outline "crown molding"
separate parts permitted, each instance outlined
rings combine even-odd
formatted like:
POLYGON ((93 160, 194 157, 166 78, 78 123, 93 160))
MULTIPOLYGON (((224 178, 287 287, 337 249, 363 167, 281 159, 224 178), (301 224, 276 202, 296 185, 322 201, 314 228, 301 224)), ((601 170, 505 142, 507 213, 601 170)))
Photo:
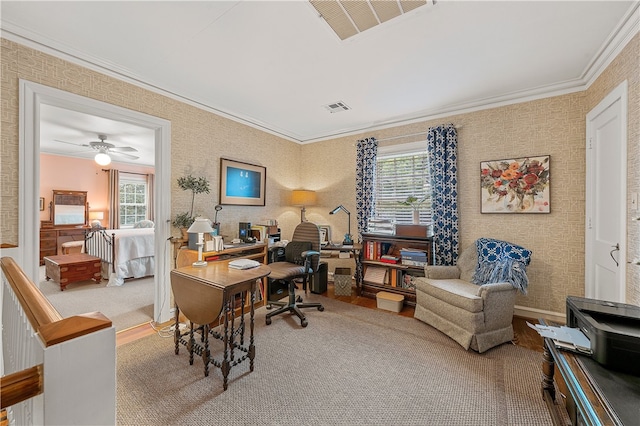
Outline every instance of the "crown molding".
POLYGON ((499 96, 479 99, 468 102, 448 105, 407 115, 399 116, 361 126, 342 129, 333 132, 306 137, 281 129, 250 116, 221 109, 179 94, 171 88, 163 88, 151 82, 145 81, 130 70, 113 63, 75 51, 70 47, 46 38, 37 33, 10 23, 4 23, 0 33, 3 38, 92 70, 215 114, 250 127, 295 143, 304 144, 319 142, 354 135, 451 116, 573 93, 585 90, 595 81, 640 30, 640 2, 635 2, 587 66, 579 78, 567 81, 525 90, 507 93, 499 96))

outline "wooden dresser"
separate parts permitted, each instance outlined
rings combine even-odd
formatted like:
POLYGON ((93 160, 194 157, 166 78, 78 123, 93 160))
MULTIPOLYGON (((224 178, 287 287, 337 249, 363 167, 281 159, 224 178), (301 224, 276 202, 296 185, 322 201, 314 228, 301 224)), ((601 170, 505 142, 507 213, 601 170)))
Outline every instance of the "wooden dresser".
POLYGON ((63 243, 70 241, 79 241, 84 240, 85 232, 88 228, 82 227, 80 228, 40 228, 40 265, 44 265, 44 257, 49 256, 62 255, 61 247, 63 243))

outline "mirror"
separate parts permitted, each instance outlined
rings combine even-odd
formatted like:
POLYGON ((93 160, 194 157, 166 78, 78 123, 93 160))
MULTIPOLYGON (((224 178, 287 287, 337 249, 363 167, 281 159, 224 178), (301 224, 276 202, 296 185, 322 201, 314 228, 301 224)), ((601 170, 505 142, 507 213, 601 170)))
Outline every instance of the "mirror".
POLYGON ((54 226, 87 226, 87 191, 71 191, 53 190, 51 210, 52 221, 54 226))

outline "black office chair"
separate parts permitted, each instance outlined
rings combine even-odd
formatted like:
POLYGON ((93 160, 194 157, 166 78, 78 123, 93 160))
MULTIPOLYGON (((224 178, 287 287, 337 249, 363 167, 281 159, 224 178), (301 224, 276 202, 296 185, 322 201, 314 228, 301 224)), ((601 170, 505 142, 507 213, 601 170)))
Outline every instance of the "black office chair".
POLYGON ((272 317, 287 312, 293 313, 300 318, 302 327, 306 327, 308 323, 305 316, 300 309, 314 307, 321 311, 325 310, 321 303, 302 303, 302 297, 295 298, 296 280, 302 280, 303 291, 307 291, 307 284, 312 274, 316 272, 318 267, 320 254, 320 230, 316 224, 309 222, 302 222, 295 228, 292 240, 285 246, 285 261, 279 261, 269 264, 272 273, 268 276, 267 306, 269 310, 273 304, 281 308, 266 314, 266 325, 272 324, 272 317), (282 298, 288 294, 287 302, 277 301, 282 298))

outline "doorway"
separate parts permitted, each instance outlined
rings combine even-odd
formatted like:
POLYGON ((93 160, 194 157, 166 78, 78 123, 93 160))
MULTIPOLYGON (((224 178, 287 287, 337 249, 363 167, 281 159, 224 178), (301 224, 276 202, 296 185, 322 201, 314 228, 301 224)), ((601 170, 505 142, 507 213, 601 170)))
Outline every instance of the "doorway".
POLYGON ((586 197, 585 270, 585 297, 624 303, 626 298, 626 208, 627 192, 626 188, 627 170, 626 164, 627 154, 627 82, 625 81, 604 98, 586 117, 587 151, 586 173, 587 177, 586 197))
POLYGON ((170 197, 161 197, 170 191, 170 161, 171 129, 169 121, 31 82, 24 80, 20 80, 20 194, 19 209, 22 219, 19 224, 20 265, 32 281, 37 282, 39 271, 39 256, 37 250, 39 246, 39 223, 40 135, 39 117, 41 105, 49 105, 152 129, 155 136, 155 165, 154 206, 156 222, 155 250, 156 264, 154 279, 154 320, 159 323, 171 320, 169 276, 170 260, 170 244, 167 239, 170 235, 170 197))

